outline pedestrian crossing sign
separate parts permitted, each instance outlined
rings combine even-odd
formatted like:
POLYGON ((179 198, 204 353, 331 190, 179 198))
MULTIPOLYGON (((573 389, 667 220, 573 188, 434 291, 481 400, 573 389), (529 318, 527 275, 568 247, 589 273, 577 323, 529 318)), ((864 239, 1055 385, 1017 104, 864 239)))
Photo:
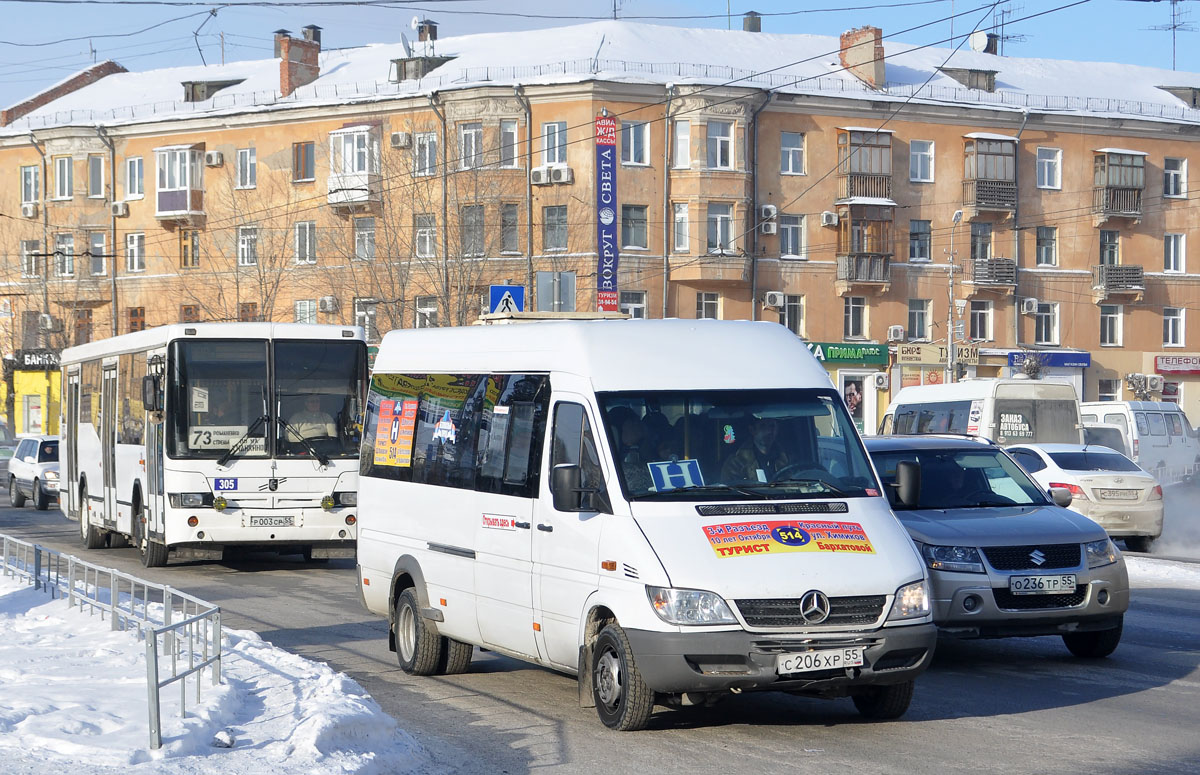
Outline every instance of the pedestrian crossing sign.
POLYGON ((489 313, 496 314, 523 312, 525 304, 525 287, 518 285, 491 285, 489 299, 489 313))

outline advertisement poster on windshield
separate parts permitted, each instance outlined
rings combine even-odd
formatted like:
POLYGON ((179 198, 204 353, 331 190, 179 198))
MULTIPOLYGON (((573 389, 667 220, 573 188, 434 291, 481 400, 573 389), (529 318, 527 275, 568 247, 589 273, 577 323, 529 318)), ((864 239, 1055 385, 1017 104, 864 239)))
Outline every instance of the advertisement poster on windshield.
POLYGON ((374 464, 381 466, 404 467, 411 466, 412 455, 418 407, 418 401, 386 399, 380 402, 379 418, 374 445, 374 464))
POLYGON ((860 523, 828 521, 788 520, 784 521, 756 521, 707 525, 702 528, 715 554, 722 558, 744 556, 802 552, 815 552, 865 554, 875 554, 874 548, 860 523))

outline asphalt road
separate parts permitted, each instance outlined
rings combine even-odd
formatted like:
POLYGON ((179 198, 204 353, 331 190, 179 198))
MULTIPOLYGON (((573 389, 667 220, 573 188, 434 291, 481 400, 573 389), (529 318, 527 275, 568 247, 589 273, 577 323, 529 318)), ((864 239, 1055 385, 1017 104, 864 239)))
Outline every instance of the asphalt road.
POLYGON ((872 773, 1200 773, 1200 591, 1136 589, 1121 645, 1111 658, 1089 663, 1072 657, 1058 638, 941 642, 932 668, 918 680, 914 701, 905 718, 892 722, 862 721, 849 700, 823 701, 771 693, 734 696, 711 708, 658 711, 648 731, 616 734, 602 727, 593 710, 579 708, 574 679, 503 657, 477 651, 471 672, 454 677, 416 678, 402 674, 387 647, 387 623, 367 613, 358 601, 352 561, 305 564, 297 557, 250 555, 215 563, 186 563, 145 570, 133 549, 82 550, 76 525, 57 512, 26 509, 0 509, 0 531, 164 583, 222 605, 226 627, 254 630, 276 645, 347 672, 429 750, 437 773, 614 772, 693 773, 835 772, 872 773))

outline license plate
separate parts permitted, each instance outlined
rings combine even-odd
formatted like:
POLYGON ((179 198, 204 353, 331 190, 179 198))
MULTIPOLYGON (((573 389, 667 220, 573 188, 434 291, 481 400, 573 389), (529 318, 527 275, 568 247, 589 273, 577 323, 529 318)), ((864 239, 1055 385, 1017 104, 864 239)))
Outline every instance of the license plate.
POLYGON ((1101 499, 1112 500, 1137 500, 1140 491, 1131 489, 1098 489, 1097 493, 1101 499))
POLYGON ((294 516, 251 516, 249 523, 251 527, 289 527, 294 526, 294 516))
POLYGON ((1017 595, 1062 594, 1070 594, 1075 592, 1076 586, 1076 574, 1059 574, 1057 575, 1023 576, 1014 576, 1009 579, 1010 593, 1017 595))
POLYGON ((778 655, 776 659, 776 672, 780 675, 840 668, 860 666, 864 665, 864 646, 838 649, 822 650, 778 655))

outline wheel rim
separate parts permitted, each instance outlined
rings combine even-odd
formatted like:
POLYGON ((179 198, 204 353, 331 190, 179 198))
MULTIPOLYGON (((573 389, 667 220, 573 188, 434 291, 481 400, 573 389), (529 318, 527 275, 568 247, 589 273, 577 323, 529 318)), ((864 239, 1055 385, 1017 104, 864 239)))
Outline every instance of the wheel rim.
POLYGON ((610 648, 606 648, 597 661, 594 679, 597 699, 607 708, 611 710, 616 708, 621 701, 623 692, 621 681, 621 666, 619 657, 610 648))
POLYGON ((406 662, 411 660, 416 651, 416 628, 415 615, 412 608, 406 604, 401 607, 399 615, 398 628, 398 646, 402 657, 406 662))
POLYGON ((90 503, 87 499, 86 490, 81 490, 81 497, 82 500, 80 513, 81 535, 86 538, 90 522, 90 503))

